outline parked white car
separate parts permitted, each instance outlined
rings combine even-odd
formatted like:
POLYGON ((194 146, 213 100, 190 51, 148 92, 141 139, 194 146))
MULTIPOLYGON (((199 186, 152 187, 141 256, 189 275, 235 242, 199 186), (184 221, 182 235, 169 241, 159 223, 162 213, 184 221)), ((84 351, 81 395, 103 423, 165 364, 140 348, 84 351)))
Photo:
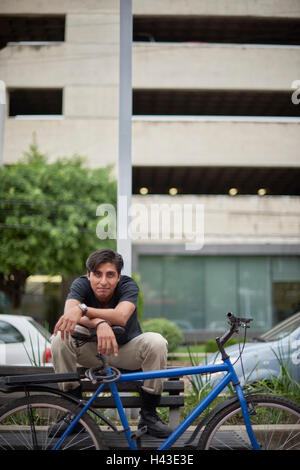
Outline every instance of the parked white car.
POLYGON ((51 366, 52 362, 50 344, 50 333, 41 325, 30 316, 16 315, 0 314, 0 364, 5 365, 29 365, 40 366, 47 365, 51 366))

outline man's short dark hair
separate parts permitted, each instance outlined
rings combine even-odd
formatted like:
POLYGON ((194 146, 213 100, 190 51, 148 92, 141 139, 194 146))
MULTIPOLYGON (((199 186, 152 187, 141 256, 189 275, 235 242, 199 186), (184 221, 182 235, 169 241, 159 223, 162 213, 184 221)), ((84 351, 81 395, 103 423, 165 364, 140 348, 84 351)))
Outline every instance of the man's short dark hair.
POLYGON ((102 249, 94 252, 89 256, 86 262, 86 266, 88 273, 94 272, 101 263, 110 263, 114 264, 117 270, 118 274, 120 274, 124 264, 122 256, 118 253, 117 253, 110 249, 102 249))

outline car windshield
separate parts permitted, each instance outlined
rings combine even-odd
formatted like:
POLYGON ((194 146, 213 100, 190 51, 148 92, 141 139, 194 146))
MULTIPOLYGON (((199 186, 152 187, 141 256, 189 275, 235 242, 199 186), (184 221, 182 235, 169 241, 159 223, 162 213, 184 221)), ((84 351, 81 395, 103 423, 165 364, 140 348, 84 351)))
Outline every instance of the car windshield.
POLYGON ((47 341, 50 341, 51 333, 39 323, 33 319, 29 319, 30 323, 38 330, 47 341))
POLYGON ((280 339, 288 335, 294 331, 294 330, 300 326, 300 312, 298 312, 298 313, 280 323, 267 332, 261 335, 260 339, 264 341, 272 341, 280 339))

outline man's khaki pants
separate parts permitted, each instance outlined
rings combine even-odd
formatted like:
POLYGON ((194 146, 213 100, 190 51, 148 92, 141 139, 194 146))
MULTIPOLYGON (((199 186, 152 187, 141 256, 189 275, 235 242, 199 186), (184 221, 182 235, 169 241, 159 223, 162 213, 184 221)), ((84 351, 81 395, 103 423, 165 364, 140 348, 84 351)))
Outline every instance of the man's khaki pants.
MULTIPOLYGON (((157 333, 146 332, 134 338, 127 343, 119 346, 118 356, 116 358, 112 353, 107 359, 108 364, 115 367, 124 369, 133 370, 153 371, 167 368, 167 347, 168 343, 164 337, 157 333)), ((97 342, 89 342, 81 346, 77 347, 74 339, 69 334, 69 339, 62 340, 60 332, 55 336, 53 335, 51 339, 51 346, 54 369, 56 373, 76 372, 78 365, 88 368, 98 366, 100 360, 96 358, 97 350, 97 342)), ((162 394, 163 384, 163 379, 152 379, 144 381, 143 389, 150 393, 158 395, 162 394)), ((66 382, 58 385, 64 391, 71 390, 79 386, 79 382, 66 382)), ((76 331, 81 329, 77 325, 76 331)))

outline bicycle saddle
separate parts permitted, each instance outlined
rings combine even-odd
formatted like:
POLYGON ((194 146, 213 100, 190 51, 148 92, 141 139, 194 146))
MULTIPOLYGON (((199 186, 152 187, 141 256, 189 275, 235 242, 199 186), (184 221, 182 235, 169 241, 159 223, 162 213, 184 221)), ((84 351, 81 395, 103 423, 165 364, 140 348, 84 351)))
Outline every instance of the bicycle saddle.
MULTIPOLYGON (((75 327, 75 331, 71 335, 76 341, 77 348, 88 342, 97 342, 97 336, 95 328, 88 328, 80 325, 75 327)), ((112 329, 115 335, 118 344, 124 344, 126 337, 126 332, 124 327, 115 325, 117 326, 112 326, 112 329)))

